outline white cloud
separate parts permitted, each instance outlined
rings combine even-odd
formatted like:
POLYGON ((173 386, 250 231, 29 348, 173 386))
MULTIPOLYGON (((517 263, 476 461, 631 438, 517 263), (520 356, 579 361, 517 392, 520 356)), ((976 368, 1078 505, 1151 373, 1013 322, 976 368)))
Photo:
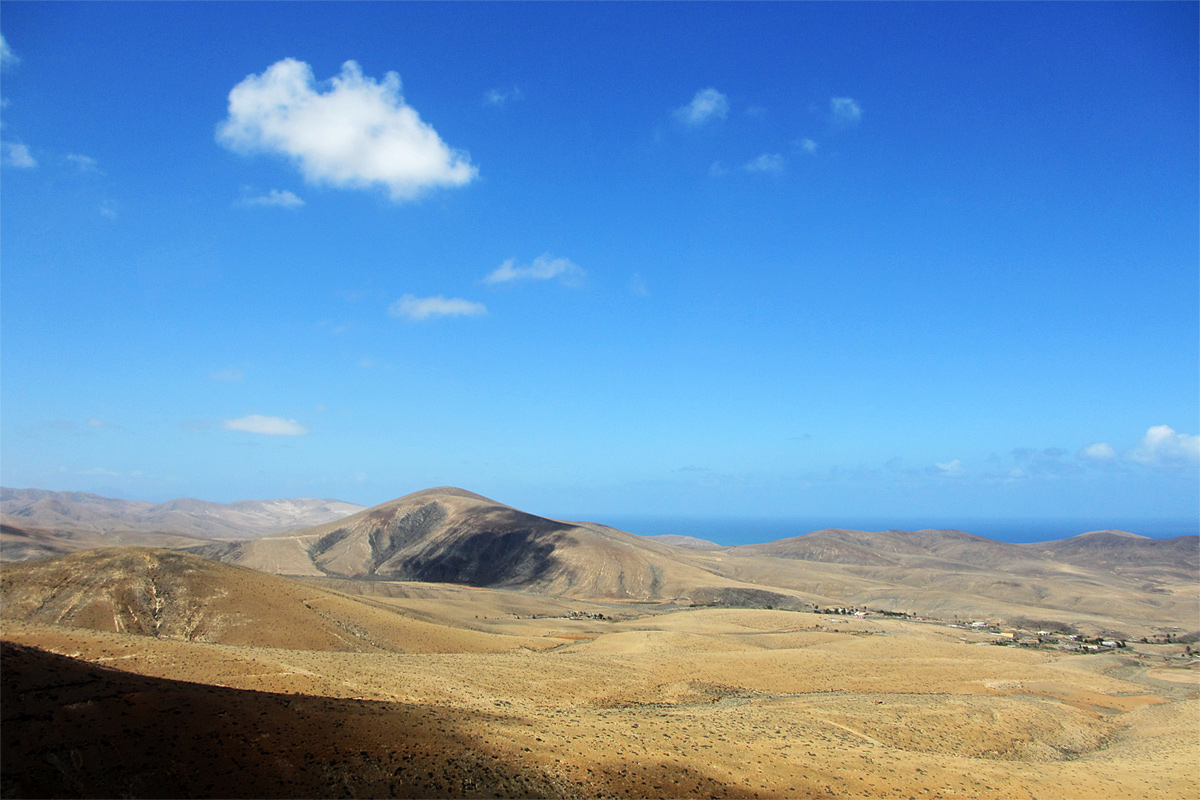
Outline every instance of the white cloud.
POLYGON ((13 52, 1 33, 0 35, 0 68, 5 67, 14 66, 20 63, 21 59, 13 52))
POLYGON ((249 197, 243 200, 242 204, 248 206, 294 208, 305 206, 305 201, 290 191, 271 189, 267 194, 255 197, 249 197))
POLYGON ((33 157, 26 145, 13 142, 2 142, 4 157, 4 163, 10 166, 20 168, 33 168, 37 166, 37 162, 33 157))
POLYGON ((88 419, 87 426, 93 429, 114 429, 116 426, 98 418, 94 417, 88 419))
POLYGON ((435 317, 481 316, 487 313, 486 305, 480 303, 458 298, 445 298, 441 296, 419 298, 411 294, 406 294, 389 306, 388 314, 395 317, 401 317, 415 321, 421 321, 435 317))
POLYGON ((522 92, 518 87, 514 86, 510 89, 492 89, 485 93, 485 103, 489 105, 501 107, 512 101, 519 101, 525 99, 522 92))
POLYGON ((859 123, 862 117, 862 109, 854 99, 846 97, 836 98, 830 99, 830 110, 835 122, 848 126, 859 123))
POLYGON ((804 152, 811 155, 815 154, 818 148, 818 144, 815 140, 808 138, 804 138, 797 142, 798 147, 804 152))
POLYGON ((238 431, 256 434, 290 436, 304 435, 309 431, 295 420, 257 415, 249 415, 241 418, 223 421, 222 426, 225 430, 238 431))
POLYGON ((581 285, 587 273, 582 268, 565 258, 554 258, 547 253, 536 258, 529 266, 519 266, 514 259, 509 259, 483 279, 483 283, 492 284, 505 283, 522 280, 545 280, 556 279, 564 285, 575 288, 581 285))
POLYGON ((348 188, 386 187, 394 201, 410 200, 429 188, 444 186, 462 186, 478 175, 467 154, 451 149, 402 97, 400 77, 394 72, 388 72, 381 83, 364 75, 356 61, 346 61, 341 72, 324 87, 316 83, 310 65, 289 57, 272 65, 260 75, 250 75, 229 92, 228 117, 218 126, 217 141, 241 154, 261 151, 291 157, 309 182, 348 188))
POLYGON ((1168 467, 1175 466, 1183 466, 1200 462, 1200 436, 1178 433, 1165 424, 1149 428, 1146 434, 1128 455, 1130 460, 1150 466, 1168 467))
POLYGON ((104 174, 99 168, 98 163, 95 159, 85 155, 71 153, 66 155, 65 159, 73 164, 78 168, 80 172, 94 174, 104 174))
POLYGON ((702 125, 714 118, 724 119, 728 114, 729 106, 728 98, 716 89, 710 87, 699 91, 690 103, 673 111, 676 118, 688 125, 697 127, 702 125))
POLYGON ((728 174, 728 170, 719 161, 713 163, 710 167, 708 171, 709 176, 715 178, 723 177, 728 174))
POLYGON ((749 172, 766 173, 780 173, 784 170, 785 164, 784 158, 781 154, 775 153, 773 154, 763 154, 743 165, 743 169, 749 172))
POLYGON ((1099 442, 1087 446, 1081 449, 1077 455, 1078 458, 1097 462, 1113 461, 1117 456, 1116 452, 1112 446, 1103 442, 1099 442))

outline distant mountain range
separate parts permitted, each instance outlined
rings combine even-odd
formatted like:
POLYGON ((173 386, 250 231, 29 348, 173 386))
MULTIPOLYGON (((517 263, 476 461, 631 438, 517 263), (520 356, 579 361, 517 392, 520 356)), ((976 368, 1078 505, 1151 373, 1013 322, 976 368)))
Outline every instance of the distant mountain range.
POLYGON ((3 524, 0 555, 5 560, 20 560, 115 545, 186 546, 214 540, 243 539, 316 525, 342 518, 360 510, 364 507, 338 500, 306 498, 239 502, 225 504, 185 498, 159 503, 119 500, 86 493, 0 488, 0 520, 3 524))
POLYGON ((368 509, 337 501, 305 499, 219 504, 186 499, 163 504, 132 503, 79 494, 4 489, 2 554, 6 560, 21 560, 120 544, 157 544, 268 573, 337 583, 338 590, 362 594, 383 593, 387 582, 414 581, 509 589, 574 598, 787 608, 854 606, 943 617, 1048 619, 1103 628, 1123 619, 1166 625, 1194 619, 1200 592, 1200 537, 1152 539, 1120 531, 1095 531, 1059 541, 1023 544, 1001 542, 957 530, 883 531, 828 529, 767 543, 726 547, 691 537, 641 537, 597 523, 555 520, 536 516, 461 489, 442 487, 414 493, 368 509))

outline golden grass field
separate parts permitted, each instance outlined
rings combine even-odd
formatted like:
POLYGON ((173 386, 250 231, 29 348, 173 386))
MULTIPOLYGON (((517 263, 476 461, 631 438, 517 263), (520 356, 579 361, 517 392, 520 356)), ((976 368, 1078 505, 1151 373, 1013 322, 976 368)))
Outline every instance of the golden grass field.
MULTIPOLYGON (((370 596, 353 596, 329 588, 188 557, 187 569, 215 569, 202 577, 215 598, 198 604, 192 632, 102 630, 100 604, 120 604, 120 592, 100 581, 56 608, 62 590, 39 595, 5 565, 2 789, 4 796, 386 796, 419 797, 553 796, 572 797, 1187 798, 1200 796, 1200 673, 1179 658, 1184 645, 1135 646, 1115 654, 1088 655, 976 644, 996 637, 932 622, 838 618, 797 611, 699 608, 657 603, 586 602, 501 590, 430 584, 377 584, 370 596)), ((174 588, 162 607, 183 596, 174 588)))

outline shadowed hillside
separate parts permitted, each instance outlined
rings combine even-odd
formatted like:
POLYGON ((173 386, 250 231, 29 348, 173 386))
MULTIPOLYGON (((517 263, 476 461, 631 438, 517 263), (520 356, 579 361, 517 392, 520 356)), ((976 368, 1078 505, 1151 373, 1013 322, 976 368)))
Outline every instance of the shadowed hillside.
POLYGON ((3 641, 0 753, 3 763, 0 796, 7 797, 545 797, 567 797, 569 789, 540 770, 488 754, 472 736, 458 729, 466 714, 432 710, 422 706, 241 690, 130 674, 3 641))
POLYGON ((556 521, 526 513, 460 489, 445 487, 418 492, 366 510, 338 522, 240 544, 205 547, 196 552, 241 565, 285 575, 324 576, 364 580, 426 581, 533 590, 555 595, 617 599, 660 600, 686 597, 695 587, 738 586, 738 582, 720 576, 694 562, 689 552, 598 524, 556 521))

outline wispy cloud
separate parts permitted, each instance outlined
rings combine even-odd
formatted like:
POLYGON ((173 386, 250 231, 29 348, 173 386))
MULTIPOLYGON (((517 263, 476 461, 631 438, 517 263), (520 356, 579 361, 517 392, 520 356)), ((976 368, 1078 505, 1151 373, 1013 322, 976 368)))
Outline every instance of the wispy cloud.
POLYGON ((272 189, 264 195, 246 197, 241 201, 241 205, 253 207, 267 207, 298 208, 305 205, 305 201, 290 191, 284 190, 272 189))
POLYGON ((835 97, 830 99, 830 111, 833 122, 843 127, 847 127, 858 124, 862 120, 863 112, 858 102, 848 97, 835 97))
POLYGON ((389 306, 388 311, 389 315, 416 321, 422 321, 437 317, 481 316, 487 314, 486 306, 481 303, 458 298, 447 298, 440 296, 420 298, 410 294, 406 294, 389 306))
POLYGON ((499 107, 503 107, 510 102, 520 101, 524 99, 523 93, 518 87, 514 86, 508 89, 492 89, 487 91, 484 96, 484 101, 487 105, 499 107))
POLYGON ((1084 468, 1077 464, 1063 460, 1069 451, 1059 447, 1033 448, 1022 447, 1012 450, 1010 455, 1019 466, 1009 470, 1007 477, 1011 479, 1020 479, 1034 477, 1054 479, 1081 474, 1084 468))
POLYGON ((24 144, 6 141, 0 143, 3 149, 4 156, 3 163, 9 166, 19 168, 33 168, 37 166, 37 162, 32 155, 28 147, 24 144))
POLYGON ((1082 460, 1100 463, 1113 461, 1117 458, 1117 454, 1115 450, 1110 444, 1102 442, 1098 442, 1081 448, 1076 457, 1082 460))
POLYGON ((819 143, 810 138, 804 138, 796 141, 796 146, 805 153, 811 155, 815 155, 819 147, 819 143))
POLYGON ((21 60, 10 47, 1 33, 0 36, 0 68, 7 68, 19 64, 21 60))
POLYGON ((497 284, 528 280, 556 280, 568 287, 577 288, 583 283, 587 272, 566 258, 556 258, 544 253, 527 266, 518 265, 514 259, 509 259, 482 280, 487 284, 497 284))
POLYGON ((224 420, 221 426, 226 430, 243 432, 264 435, 291 436, 303 435, 308 432, 306 428, 295 420, 259 415, 249 415, 238 419, 224 420))
POLYGON ((644 280, 639 273, 634 273, 631 277, 627 285, 628 290, 632 294, 643 297, 648 297, 650 293, 644 280))
POLYGON ((1167 425, 1150 427, 1145 435, 1128 455, 1129 460, 1148 466, 1169 468, 1200 464, 1200 436, 1178 433, 1167 425))
POLYGON ((676 118, 685 124, 694 127, 699 127, 713 119, 723 119, 727 117, 729 110, 728 97, 714 88, 710 87, 700 90, 696 94, 690 103, 674 110, 674 114, 676 118))
POLYGON ((777 174, 783 172, 785 168, 785 161, 782 155, 777 153, 763 154, 743 165, 743 169, 749 172, 756 173, 768 173, 777 174))
POLYGON ((966 468, 960 459, 955 459, 944 463, 936 463, 925 470, 929 474, 944 477, 961 477, 967 474, 966 468))
POLYGON ((278 61, 259 75, 251 74, 231 90, 228 100, 228 116, 218 127, 217 141, 239 153, 266 152, 291 158, 309 182, 347 188, 386 187, 393 201, 410 200, 429 188, 467 185, 478 173, 466 153, 451 149, 402 97, 400 76, 388 71, 381 83, 364 75, 356 61, 346 61, 340 74, 324 85, 317 85, 310 65, 291 58, 278 61))
POLYGON ((721 178, 728 174, 728 169, 722 165, 722 163, 718 161, 713 163, 708 170, 708 175, 713 178, 721 178))
POLYGON ((84 155, 71 153, 64 156, 66 160, 74 165, 80 172, 89 174, 102 175, 103 173, 98 164, 97 160, 91 157, 84 155))

